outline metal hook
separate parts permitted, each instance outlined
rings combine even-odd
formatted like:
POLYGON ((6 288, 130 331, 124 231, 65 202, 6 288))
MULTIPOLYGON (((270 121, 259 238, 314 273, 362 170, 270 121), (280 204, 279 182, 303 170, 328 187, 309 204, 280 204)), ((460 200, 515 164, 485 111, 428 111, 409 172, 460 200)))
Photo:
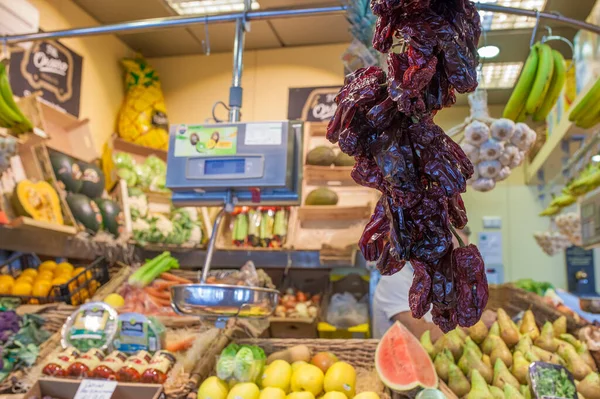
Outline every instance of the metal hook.
POLYGON ((2 38, 2 43, 0 57, 0 62, 7 66, 9 64, 10 60, 10 50, 8 44, 8 40, 6 35, 5 34, 2 38))
POLYGON ((530 41, 530 47, 533 47, 535 40, 535 36, 536 36, 539 25, 540 19, 540 11, 536 9, 537 10, 534 10, 536 14, 536 21, 533 29, 532 34, 530 41))
POLYGON ((210 48, 210 38, 208 24, 208 16, 205 17, 205 22, 204 26, 205 30, 205 36, 202 42, 203 52, 204 50, 205 55, 209 56, 211 51, 210 48))
POLYGON ((544 43, 551 41, 561 41, 567 44, 569 47, 571 51, 571 62, 568 69, 567 68, 567 72, 571 70, 574 66, 574 46, 572 42, 568 39, 564 37, 556 35, 552 35, 552 28, 548 26, 546 26, 547 32, 548 30, 548 35, 543 37, 542 36, 541 42, 544 43))

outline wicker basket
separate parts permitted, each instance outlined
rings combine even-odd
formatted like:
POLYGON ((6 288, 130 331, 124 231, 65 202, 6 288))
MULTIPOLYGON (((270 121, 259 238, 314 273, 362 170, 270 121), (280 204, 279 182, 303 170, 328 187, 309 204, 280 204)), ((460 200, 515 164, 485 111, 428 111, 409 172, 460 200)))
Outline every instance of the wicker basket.
POLYGON ((555 308, 547 304, 539 295, 517 288, 510 284, 504 284, 502 285, 490 285, 489 290, 489 297, 487 309, 495 311, 501 307, 507 312, 509 316, 513 317, 520 312, 528 309, 532 310, 536 319, 536 323, 541 326, 547 321, 552 322, 562 316, 567 317, 567 331, 572 334, 587 324, 583 321, 579 321, 567 314, 561 312, 555 308))

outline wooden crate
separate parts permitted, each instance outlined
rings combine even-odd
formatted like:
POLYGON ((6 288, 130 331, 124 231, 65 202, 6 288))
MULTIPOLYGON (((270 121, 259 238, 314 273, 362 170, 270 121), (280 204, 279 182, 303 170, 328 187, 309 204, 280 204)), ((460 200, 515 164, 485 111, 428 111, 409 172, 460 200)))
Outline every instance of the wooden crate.
POLYGON ((317 322, 317 318, 288 318, 272 317, 268 319, 270 323, 269 330, 269 335, 273 338, 318 338, 317 322))

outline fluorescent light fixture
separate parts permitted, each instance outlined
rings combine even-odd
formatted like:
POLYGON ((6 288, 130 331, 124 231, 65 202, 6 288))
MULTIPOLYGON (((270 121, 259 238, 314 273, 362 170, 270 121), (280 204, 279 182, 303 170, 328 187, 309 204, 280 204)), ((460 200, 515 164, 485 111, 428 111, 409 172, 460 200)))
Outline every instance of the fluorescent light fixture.
MULTIPOLYGON (((244 0, 166 0, 167 4, 180 15, 213 15, 218 14, 240 12, 244 10, 244 0)), ((260 8, 259 2, 253 0, 251 4, 251 9, 255 10, 260 8)))
MULTIPOLYGON (((483 30, 498 30, 521 29, 527 29, 535 26, 535 18, 523 16, 511 15, 499 13, 493 13, 486 11, 480 11, 482 26, 483 30)), ((480 0, 479 2, 502 6, 526 9, 532 10, 533 9, 542 11, 545 7, 547 0, 480 0)))
POLYGON ((506 89, 514 87, 523 65, 522 61, 516 63, 485 63, 483 64, 479 78, 480 83, 480 87, 488 89, 506 89))
POLYGON ((487 45, 489 46, 485 46, 478 49, 478 53, 481 58, 490 59, 496 57, 500 52, 500 51, 499 47, 491 45, 487 45))
POLYGON ((597 154, 593 156, 592 155, 591 159, 593 162, 598 163, 600 162, 600 154, 597 154))

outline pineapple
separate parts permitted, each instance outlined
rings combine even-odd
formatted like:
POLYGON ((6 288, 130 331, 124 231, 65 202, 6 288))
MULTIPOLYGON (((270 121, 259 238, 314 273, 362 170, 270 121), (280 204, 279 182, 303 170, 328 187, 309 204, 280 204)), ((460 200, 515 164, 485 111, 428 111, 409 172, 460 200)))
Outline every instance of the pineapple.
POLYGON ((119 114, 117 127, 119 136, 127 141, 144 146, 159 149, 166 150, 168 146, 168 122, 163 94, 157 73, 143 58, 139 57, 134 59, 124 59, 122 63, 125 69, 125 75, 126 95, 119 114))

